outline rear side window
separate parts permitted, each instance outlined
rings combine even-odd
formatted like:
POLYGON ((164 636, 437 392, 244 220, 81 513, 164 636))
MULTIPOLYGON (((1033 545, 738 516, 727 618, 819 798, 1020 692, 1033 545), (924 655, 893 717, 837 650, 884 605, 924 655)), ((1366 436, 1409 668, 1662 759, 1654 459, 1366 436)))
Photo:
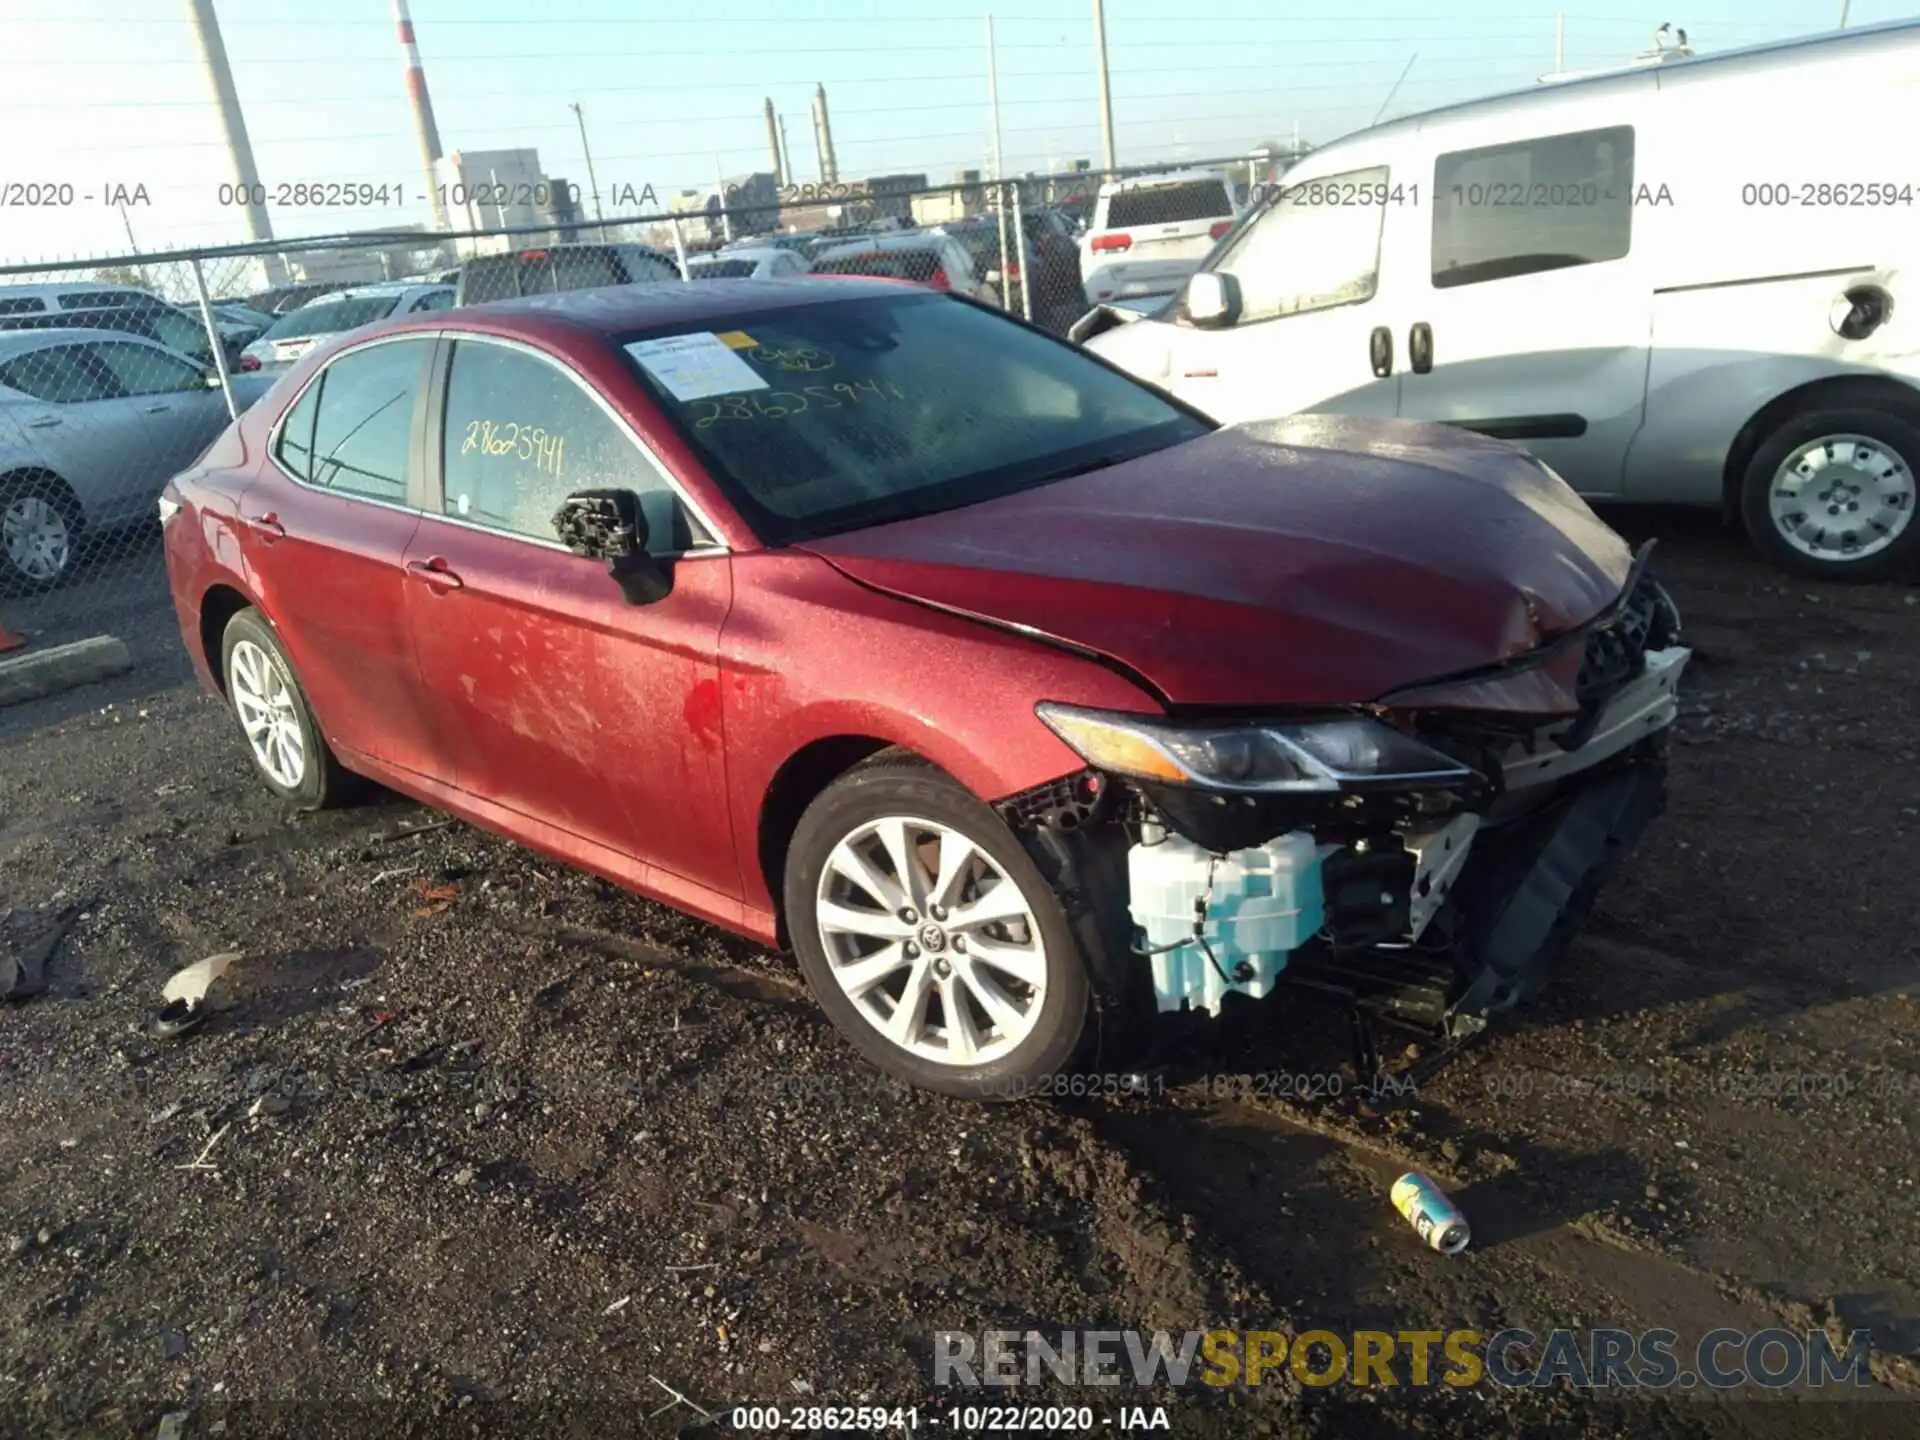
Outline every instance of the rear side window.
POLYGON ((134 291, 104 291, 100 292, 77 292, 60 297, 59 304, 61 308, 71 310, 103 309, 147 304, 158 305, 163 303, 156 298, 134 291))
POLYGON ((275 454, 281 466, 300 480, 311 483, 314 424, 322 382, 317 380, 308 386, 283 422, 275 454))
POLYGON ((1441 155, 1436 162, 1433 194, 1432 283, 1435 288, 1450 288, 1624 258, 1630 250, 1635 131, 1628 125, 1545 137, 1441 155))
POLYGON ((43 402, 57 404, 70 404, 118 398, 122 393, 110 373, 82 345, 64 345, 28 352, 0 365, 0 383, 43 402))
MULTIPOLYGON (((314 485, 394 504, 407 504, 413 414, 431 341, 423 339, 374 344, 348 353, 329 364, 308 395, 317 394, 307 479, 314 485)), ((287 427, 299 418, 298 406, 287 427)))
POLYGON ((100 361, 112 374, 125 394, 135 396, 201 391, 207 388, 203 370, 198 367, 153 347, 129 342, 102 342, 92 348, 100 361))
POLYGON ((706 280, 726 278, 751 278, 758 267, 758 262, 750 260, 729 260, 690 265, 689 274, 693 280, 706 280))
POLYGON ((1234 213, 1230 195, 1223 181, 1212 180, 1182 182, 1125 189, 1112 193, 1108 201, 1106 229, 1119 229, 1231 218, 1234 213))
POLYGON ((44 301, 37 297, 0 298, 0 315, 14 315, 44 312, 47 308, 44 301))

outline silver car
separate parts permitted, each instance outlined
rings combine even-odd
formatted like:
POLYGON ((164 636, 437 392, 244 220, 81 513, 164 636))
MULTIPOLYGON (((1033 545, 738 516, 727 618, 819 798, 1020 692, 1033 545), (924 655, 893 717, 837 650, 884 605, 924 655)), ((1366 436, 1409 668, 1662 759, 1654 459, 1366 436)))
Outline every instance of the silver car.
POLYGON ((339 333, 354 330, 385 319, 418 312, 452 308, 455 294, 452 286, 403 282, 378 282, 321 295, 285 313, 243 350, 238 368, 242 371, 276 373, 292 367, 308 350, 339 333))
MULTIPOLYGON (((201 454, 230 421, 217 381, 192 360, 142 337, 111 330, 53 329, 0 333, 0 592, 28 593, 53 587, 70 571, 83 536, 146 519, 165 481, 201 454)), ((244 408, 272 385, 266 377, 234 376, 235 399, 244 408)))

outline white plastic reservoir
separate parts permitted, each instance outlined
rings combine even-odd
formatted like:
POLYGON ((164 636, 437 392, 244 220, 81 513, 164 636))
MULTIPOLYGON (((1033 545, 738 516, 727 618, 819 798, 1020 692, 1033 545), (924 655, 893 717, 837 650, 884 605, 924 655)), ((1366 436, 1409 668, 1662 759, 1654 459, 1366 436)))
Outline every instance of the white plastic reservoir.
POLYGON ((1187 1006, 1217 1014, 1228 990, 1261 999, 1271 993, 1290 953, 1322 929, 1324 909, 1320 864, 1324 850, 1307 831, 1285 833, 1261 847, 1218 856, 1172 833, 1156 843, 1135 845, 1129 853, 1130 907, 1134 923, 1145 932, 1145 947, 1156 952, 1150 961, 1159 1011, 1168 1012, 1187 1006), (1202 932, 1218 968, 1193 938, 1197 902, 1208 893, 1210 863, 1212 892, 1202 932), (1222 979, 1235 976, 1243 963, 1254 972, 1247 981, 1222 979))

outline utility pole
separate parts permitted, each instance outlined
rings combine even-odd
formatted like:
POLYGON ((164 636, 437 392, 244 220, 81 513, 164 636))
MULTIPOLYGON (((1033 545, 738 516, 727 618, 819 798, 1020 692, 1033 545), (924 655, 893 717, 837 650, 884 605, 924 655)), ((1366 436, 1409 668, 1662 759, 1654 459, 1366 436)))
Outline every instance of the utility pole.
POLYGON ((1103 0, 1093 0, 1093 16, 1098 74, 1100 115, 1104 166, 1109 173, 1117 169, 1103 0))
POLYGON ((1390 89, 1379 110, 1376 114, 1371 124, 1377 125, 1386 112, 1398 90, 1418 58, 1416 51, 1410 58, 1402 72, 1390 89))
POLYGON ((715 156, 716 196, 719 202, 724 242, 731 243, 734 238, 729 211, 729 201, 727 196, 723 168, 720 158, 715 156))
POLYGON ((131 253, 137 255, 141 253, 131 225, 130 216, 126 205, 121 203, 118 208, 128 240, 131 253))
POLYGON ((590 151, 582 106, 576 102, 569 106, 575 113, 583 148, 583 152, 589 175, 590 188, 594 205, 596 225, 604 225, 604 218, 601 206, 601 199, 590 151))
MULTIPOLYGON (((187 0, 187 6, 222 123, 236 180, 245 199, 245 212, 249 240, 258 243, 273 240, 271 225, 241 109, 212 0, 187 0)), ((281 255, 269 252, 261 257, 269 286, 285 285, 287 276, 281 255)))
POLYGON ((1838 29, 1843 30, 1847 28, 1850 8, 1850 0, 1842 0, 1838 29))
POLYGON ((999 290, 1002 308, 1010 311, 1010 290, 1007 271, 1011 263, 1008 235, 1005 191, 1003 184, 1003 157, 1000 112, 997 87, 997 63, 993 20, 990 14, 985 19, 988 69, 989 101, 991 115, 993 171, 997 217, 1000 265, 999 290))
POLYGON ((1555 74, 1563 74, 1565 70, 1564 53, 1564 13, 1556 16, 1555 74))

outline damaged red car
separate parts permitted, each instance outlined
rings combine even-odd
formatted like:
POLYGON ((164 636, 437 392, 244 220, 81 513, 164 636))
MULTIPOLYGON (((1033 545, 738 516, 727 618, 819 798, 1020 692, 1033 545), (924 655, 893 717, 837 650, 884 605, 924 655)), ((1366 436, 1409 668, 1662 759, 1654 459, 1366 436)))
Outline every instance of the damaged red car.
POLYGON ((1169 1011, 1269 1004, 1279 988, 1334 997, 1354 1014, 1457 1041, 1530 995, 1664 799, 1663 753, 1687 659, 1673 605, 1639 558, 1544 465, 1509 445, 1434 425, 1315 418, 1224 428, 1068 344, 971 301, 883 280, 837 279, 622 287, 446 311, 356 332, 307 357, 164 493, 167 564, 184 639, 204 683, 230 706, 260 777, 296 807, 331 805, 365 777, 765 944, 791 947, 820 1006, 866 1058, 916 1085, 982 1098, 1019 1096, 1169 1011))

